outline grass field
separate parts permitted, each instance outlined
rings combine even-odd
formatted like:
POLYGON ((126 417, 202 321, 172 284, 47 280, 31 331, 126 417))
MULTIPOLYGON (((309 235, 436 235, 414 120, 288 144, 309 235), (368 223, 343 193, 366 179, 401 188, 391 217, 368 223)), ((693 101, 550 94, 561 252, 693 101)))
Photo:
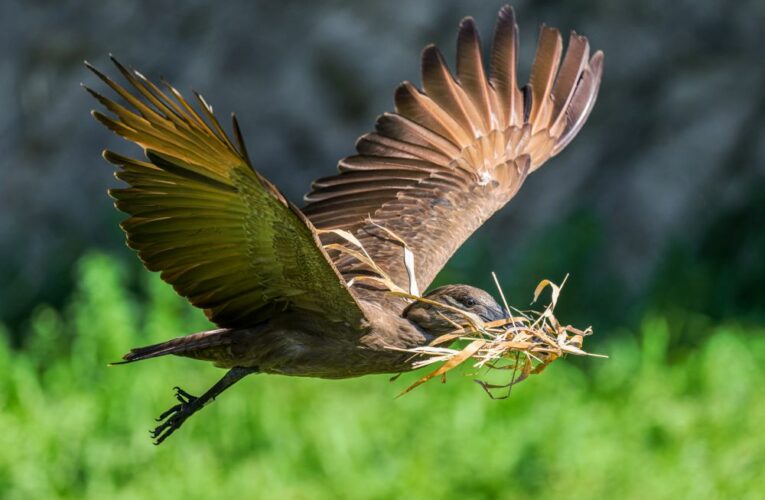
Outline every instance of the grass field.
POLYGON ((385 375, 338 382, 259 375, 247 378, 194 418, 159 448, 152 445, 148 435, 154 417, 173 402, 171 389, 175 384, 199 394, 224 373, 202 363, 170 357, 129 366, 106 368, 128 348, 205 327, 203 319, 152 275, 140 290, 130 291, 115 260, 94 254, 81 262, 79 285, 68 306, 59 311, 41 305, 32 316, 21 350, 0 343, 0 487, 3 498, 546 498, 762 498, 765 493, 765 332, 726 324, 699 333, 699 347, 668 357, 667 346, 673 333, 662 316, 647 317, 639 331, 597 332, 608 340, 596 346, 611 359, 568 359, 555 362, 547 371, 518 385, 507 401, 491 401, 464 372, 451 374, 445 386, 434 380, 401 399, 393 397, 418 375, 409 373, 391 384, 385 375))

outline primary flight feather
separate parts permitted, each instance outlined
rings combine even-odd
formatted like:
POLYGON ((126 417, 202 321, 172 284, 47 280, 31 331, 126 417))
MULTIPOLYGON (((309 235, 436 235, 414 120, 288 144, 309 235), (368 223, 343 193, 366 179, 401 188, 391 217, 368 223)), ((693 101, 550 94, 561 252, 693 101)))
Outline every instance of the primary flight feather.
POLYGON ((130 215, 122 224, 128 243, 146 265, 207 315, 219 328, 132 350, 123 358, 129 362, 170 354, 211 361, 230 371, 199 399, 176 388, 178 403, 161 416, 162 422, 153 433, 159 444, 190 416, 239 379, 253 372, 336 378, 412 370, 410 355, 399 350, 427 344, 462 320, 453 308, 470 311, 487 322, 507 316, 489 293, 466 285, 449 285, 427 293, 428 302, 414 302, 393 294, 375 276, 383 275, 401 289, 425 289, 462 243, 516 193, 528 175, 565 147, 581 129, 595 102, 602 73, 603 52, 591 55, 587 39, 572 32, 564 57, 561 34, 554 28, 542 27, 529 84, 520 89, 516 83, 517 29, 513 9, 504 6, 499 13, 489 59, 489 75, 485 72, 478 32, 471 17, 460 22, 455 78, 437 48, 428 45, 422 53, 422 90, 406 81, 395 92, 395 112, 380 115, 373 131, 357 140, 357 154, 339 161, 338 174, 315 181, 300 210, 253 168, 234 118, 235 140, 229 139, 207 103, 196 93, 194 106, 165 81, 161 87, 112 59, 127 84, 125 88, 88 64, 89 68, 123 100, 123 105, 87 88, 109 113, 92 112, 110 130, 142 147, 146 158, 141 160, 105 151, 104 158, 118 167, 116 175, 128 187, 109 190, 118 209, 130 215), (405 263, 406 251, 415 262, 405 263))

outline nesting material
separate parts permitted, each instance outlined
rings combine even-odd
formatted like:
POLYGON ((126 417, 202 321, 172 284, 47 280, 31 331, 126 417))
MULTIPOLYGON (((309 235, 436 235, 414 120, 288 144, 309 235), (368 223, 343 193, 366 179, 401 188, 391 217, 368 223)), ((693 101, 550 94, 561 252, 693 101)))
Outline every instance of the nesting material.
POLYGON ((406 388, 399 396, 403 395, 431 379, 438 377, 445 381, 447 372, 467 362, 474 369, 475 381, 494 399, 505 399, 514 385, 526 379, 529 375, 541 373, 550 363, 567 354, 600 357, 607 357, 582 350, 583 339, 593 333, 590 326, 583 330, 560 323, 554 312, 567 277, 558 285, 547 279, 541 281, 534 291, 532 304, 536 303, 544 290, 551 288, 551 299, 548 305, 542 309, 520 310, 509 306, 496 275, 491 273, 506 310, 512 312, 508 318, 486 323, 470 312, 420 296, 415 279, 414 263, 416 258, 403 240, 388 229, 378 226, 402 245, 404 262, 410 279, 408 291, 397 285, 365 250, 359 240, 344 230, 322 231, 337 235, 352 247, 335 243, 324 247, 352 256, 372 269, 378 276, 359 276, 349 282, 349 287, 361 281, 387 288, 390 293, 413 300, 430 303, 460 314, 465 318, 462 324, 454 323, 455 328, 453 332, 438 337, 429 345, 406 349, 390 348, 412 354, 412 365, 415 369, 437 363, 441 365, 406 388), (497 384, 488 383, 484 378, 493 370, 505 371, 508 375, 505 383, 497 384))
MULTIPOLYGON (((533 303, 537 302, 542 292, 548 287, 552 290, 550 303, 541 310, 520 310, 509 307, 496 276, 492 274, 506 309, 513 312, 510 317, 489 323, 484 323, 468 311, 459 311, 465 316, 465 326, 456 325, 452 333, 440 336, 429 345, 404 350, 413 354, 413 367, 418 368, 440 362, 440 366, 412 384, 398 396, 405 394, 427 381, 440 376, 444 382, 447 372, 467 362, 473 367, 477 382, 493 399, 501 399, 508 396, 513 385, 526 379, 529 375, 541 373, 550 363, 567 354, 602 357, 606 356, 584 352, 582 348, 584 337, 592 334, 591 326, 583 330, 567 325, 562 325, 553 313, 566 280, 559 286, 548 279, 541 281, 534 291, 533 303), (502 370, 508 373, 506 384, 491 384, 483 379, 491 370, 502 370), (461 348, 450 346, 462 344, 461 348)), ((441 307, 460 310, 440 303, 441 307)))

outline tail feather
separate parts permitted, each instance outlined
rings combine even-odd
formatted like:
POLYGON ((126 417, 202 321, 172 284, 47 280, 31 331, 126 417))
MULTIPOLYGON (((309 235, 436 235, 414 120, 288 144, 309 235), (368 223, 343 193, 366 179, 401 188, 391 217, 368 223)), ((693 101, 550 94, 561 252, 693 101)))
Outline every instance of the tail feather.
POLYGON ((113 365, 125 364, 170 354, 179 355, 189 354, 193 352, 213 347, 223 346, 230 343, 230 337, 226 334, 231 330, 227 329, 217 329, 200 332, 181 337, 175 338, 165 342, 131 349, 128 353, 123 356, 123 361, 111 363, 113 365))

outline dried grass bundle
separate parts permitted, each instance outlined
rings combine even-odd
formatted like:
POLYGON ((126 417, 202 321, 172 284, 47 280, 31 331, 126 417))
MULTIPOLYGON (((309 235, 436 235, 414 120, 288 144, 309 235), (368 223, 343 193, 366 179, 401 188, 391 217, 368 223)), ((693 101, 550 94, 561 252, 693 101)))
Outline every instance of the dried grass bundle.
POLYGON ((441 366, 419 379, 402 392, 399 397, 431 379, 440 376, 444 382, 447 372, 469 361, 477 373, 498 370, 510 372, 508 383, 492 384, 479 378, 474 380, 494 399, 504 399, 509 395, 511 388, 531 375, 541 373, 550 363, 567 354, 601 357, 607 357, 582 351, 583 338, 592 334, 591 327, 581 330, 569 325, 562 325, 553 313, 568 275, 559 286, 547 279, 541 281, 535 289, 532 304, 537 302, 541 293, 547 288, 551 288, 551 302, 542 310, 520 310, 509 306, 496 275, 491 273, 506 310, 512 312, 510 317, 487 324, 470 312, 420 296, 415 278, 416 274, 414 268, 415 257, 403 239, 388 229, 377 225, 402 246, 404 261, 409 279, 409 291, 405 291, 393 281, 381 267, 377 265, 358 239, 349 232, 341 230, 329 230, 320 232, 335 234, 357 249, 336 243, 325 245, 327 249, 335 250, 352 256, 369 267, 377 276, 358 276, 349 282, 349 287, 361 281, 383 287, 393 294, 413 300, 429 303, 459 313, 465 320, 463 324, 454 323, 454 331, 436 338, 430 345, 407 349, 390 348, 412 354, 412 365, 417 368, 441 362, 441 366), (455 344, 464 343, 462 348, 450 347, 455 344), (498 396, 495 391, 507 390, 504 394, 498 396))
MULTIPOLYGON (((567 354, 601 357, 607 357, 582 351, 583 338, 592 334, 591 327, 581 330, 569 325, 562 325, 553 313, 566 280, 559 286, 549 280, 542 280, 535 289, 533 302, 537 301, 544 289, 549 287, 552 291, 550 303, 541 311, 533 310, 522 311, 508 306, 504 293, 494 273, 491 273, 506 309, 514 314, 507 318, 489 323, 484 323, 469 312, 462 311, 466 321, 465 326, 455 325, 454 332, 438 337, 430 345, 404 350, 413 354, 413 367, 418 368, 443 361, 441 366, 419 379, 402 392, 399 396, 438 376, 445 380, 446 373, 470 360, 477 373, 482 371, 486 374, 492 370, 503 370, 510 373, 508 382, 503 384, 491 384, 479 378, 474 380, 494 399, 502 399, 508 396, 512 386, 532 375, 541 373, 550 363, 567 354), (443 346, 460 341, 465 344, 461 349, 443 346), (495 392, 503 390, 504 394, 498 396, 495 392)), ((459 310, 443 304, 436 304, 443 307, 459 310)))

